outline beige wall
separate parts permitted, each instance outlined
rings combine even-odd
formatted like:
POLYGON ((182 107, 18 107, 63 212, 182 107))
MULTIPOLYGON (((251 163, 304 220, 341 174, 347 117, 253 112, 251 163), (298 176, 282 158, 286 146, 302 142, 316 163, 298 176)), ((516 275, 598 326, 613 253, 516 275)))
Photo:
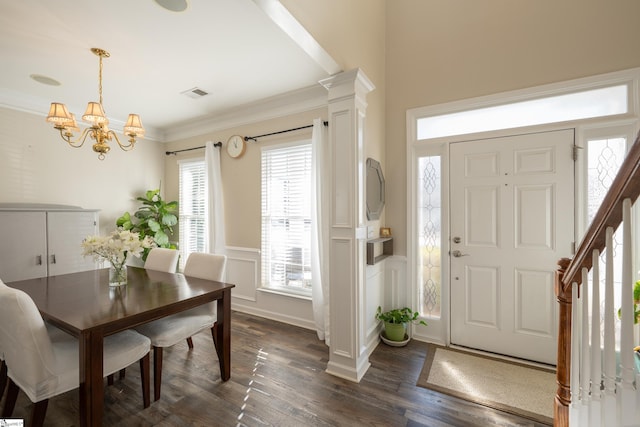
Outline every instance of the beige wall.
POLYGON ((164 165, 162 155, 162 144, 141 140, 132 152, 124 152, 117 147, 112 147, 105 160, 100 161, 88 141, 81 149, 70 148, 60 137, 58 132, 41 116, 0 108, 0 203, 46 203, 74 205, 89 209, 100 209, 100 232, 105 233, 115 229, 115 219, 127 210, 136 210, 139 204, 133 200, 148 189, 157 188, 164 175, 164 165))
MULTIPOLYGON (((235 160, 226 154, 226 142, 230 136, 237 134, 244 136, 254 136, 309 125, 317 118, 326 119, 327 113, 326 109, 305 112, 284 118, 255 123, 236 128, 211 133, 166 144, 166 149, 170 151, 202 146, 208 141, 223 142, 221 157, 221 170, 224 193, 226 245, 238 247, 260 249, 261 241, 261 147, 293 141, 311 140, 311 128, 283 134, 262 138, 255 142, 249 142, 243 156, 235 160)), ((178 160, 204 157, 204 149, 165 156, 166 182, 166 195, 173 200, 178 200, 178 160)))
POLYGON ((406 138, 405 122, 407 109, 490 94, 640 66, 640 58, 638 54, 640 2, 632 0, 610 2, 597 0, 529 1, 519 0, 493 0, 477 1, 455 0, 392 0, 387 2, 386 134, 387 222, 394 230, 396 237, 395 251, 406 254, 406 138))
MULTIPOLYGON (((309 31, 320 44, 340 65, 344 72, 359 67, 376 87, 367 97, 367 118, 365 128, 365 158, 371 157, 379 161, 386 174, 385 149, 386 141, 385 137, 386 115, 385 107, 386 97, 385 38, 386 25, 384 0, 280 0, 294 17, 309 31)), ((377 226, 378 222, 370 223, 377 226)), ((384 220, 384 211, 381 219, 384 220)))

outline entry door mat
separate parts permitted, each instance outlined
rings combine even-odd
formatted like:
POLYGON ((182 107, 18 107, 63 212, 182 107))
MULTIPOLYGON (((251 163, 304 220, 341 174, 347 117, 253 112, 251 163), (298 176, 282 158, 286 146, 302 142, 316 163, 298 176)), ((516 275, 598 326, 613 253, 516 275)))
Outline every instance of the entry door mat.
POLYGON ((423 368, 417 383, 418 386, 426 388, 506 412, 514 414, 545 424, 553 425, 553 405, 557 387, 556 382, 556 374, 554 370, 531 366, 430 344, 428 348, 423 368))

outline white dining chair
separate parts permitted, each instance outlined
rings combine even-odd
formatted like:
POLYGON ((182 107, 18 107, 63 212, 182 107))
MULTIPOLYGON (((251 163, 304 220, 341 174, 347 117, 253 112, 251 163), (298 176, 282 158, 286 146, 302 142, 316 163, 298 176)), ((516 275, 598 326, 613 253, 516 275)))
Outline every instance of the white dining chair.
MULTIPOLYGON (((0 345, 0 399, 1 401, 3 396, 7 385, 8 376, 7 375, 7 367, 6 363, 4 359, 4 353, 0 345)), ((64 339, 68 334, 60 329, 50 324, 45 322, 46 327, 49 334, 52 340, 64 339)), ((1 279, 0 281, 0 286, 6 286, 1 279)))
POLYGON ((179 257, 179 251, 174 249, 162 248, 153 248, 149 253, 144 264, 144 269, 151 270, 172 273, 176 273, 179 257))
MULTIPOLYGON (((0 348, 7 368, 8 384, 7 394, 2 414, 3 418, 10 417, 13 412, 19 390, 23 391, 34 404, 32 412, 30 425, 41 426, 44 421, 49 398, 79 387, 79 353, 78 340, 64 331, 49 333, 48 328, 30 296, 20 290, 8 287, 0 280, 0 348)), ((136 362, 140 362, 143 398, 143 407, 148 407, 150 403, 149 394, 149 358, 150 340, 131 329, 104 337, 104 377, 136 362)))
MULTIPOLYGON (((163 348, 172 346, 186 338, 190 350, 193 348, 192 336, 206 329, 211 329, 215 346, 216 303, 212 302, 183 312, 159 319, 135 328, 138 332, 150 338, 154 352, 154 400, 160 399, 162 367, 163 348)), ((191 253, 187 259, 184 270, 184 276, 217 281, 224 281, 226 268, 226 256, 217 254, 199 253, 191 253)))

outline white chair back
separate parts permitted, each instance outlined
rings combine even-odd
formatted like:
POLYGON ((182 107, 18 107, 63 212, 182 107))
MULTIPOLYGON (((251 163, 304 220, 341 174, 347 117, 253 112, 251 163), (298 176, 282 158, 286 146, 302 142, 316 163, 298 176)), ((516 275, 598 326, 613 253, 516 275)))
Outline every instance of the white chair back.
POLYGON ((205 253, 191 253, 188 258, 184 270, 184 275, 204 279, 218 281, 224 281, 226 273, 226 263, 227 257, 224 255, 205 253))
POLYGON ((179 256, 179 251, 173 249, 163 248, 153 248, 149 253, 145 262, 144 269, 151 270, 172 273, 176 272, 179 256))
POLYGON ((56 361, 50 338, 44 321, 31 297, 22 291, 7 286, 0 280, 0 336, 0 347, 8 368, 8 376, 34 401, 38 401, 37 396, 48 396, 57 387, 58 381, 56 361))

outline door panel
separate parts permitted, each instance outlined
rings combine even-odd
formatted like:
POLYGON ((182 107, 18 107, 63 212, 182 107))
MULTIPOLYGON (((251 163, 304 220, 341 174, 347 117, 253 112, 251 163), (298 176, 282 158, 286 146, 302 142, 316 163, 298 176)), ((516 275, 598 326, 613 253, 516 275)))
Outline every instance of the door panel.
POLYGON ((573 130, 565 130, 451 144, 450 152, 451 237, 461 237, 460 243, 451 242, 451 343, 545 363, 555 363, 557 306, 553 290, 553 283, 557 260, 570 254, 573 237, 573 163, 572 158, 573 130))
POLYGON ((492 186, 490 187, 478 187, 465 189, 465 215, 467 219, 465 226, 466 233, 465 240, 468 245, 479 247, 497 247, 498 243, 498 224, 500 220, 498 208, 500 201, 499 187, 492 186))

